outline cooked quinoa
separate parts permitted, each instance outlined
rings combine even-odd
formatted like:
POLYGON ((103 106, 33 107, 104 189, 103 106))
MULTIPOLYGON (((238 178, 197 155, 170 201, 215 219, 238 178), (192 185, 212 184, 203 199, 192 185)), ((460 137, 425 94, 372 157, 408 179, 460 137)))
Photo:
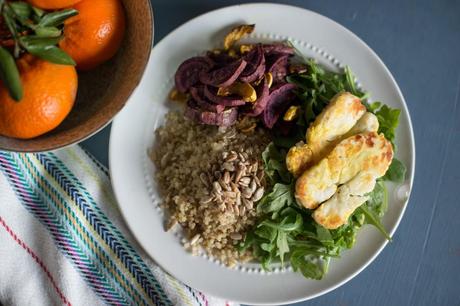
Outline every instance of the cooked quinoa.
POLYGON ((188 239, 184 246, 195 253, 201 248, 209 254, 229 266, 250 259, 250 253, 239 253, 234 247, 244 236, 246 231, 255 223, 256 215, 255 204, 264 193, 265 183, 261 154, 270 140, 263 129, 242 129, 236 126, 222 128, 197 124, 186 118, 180 112, 170 112, 166 117, 166 123, 157 130, 157 140, 152 151, 152 158, 157 167, 156 178, 162 192, 163 204, 169 213, 168 229, 179 223, 184 229, 188 239))

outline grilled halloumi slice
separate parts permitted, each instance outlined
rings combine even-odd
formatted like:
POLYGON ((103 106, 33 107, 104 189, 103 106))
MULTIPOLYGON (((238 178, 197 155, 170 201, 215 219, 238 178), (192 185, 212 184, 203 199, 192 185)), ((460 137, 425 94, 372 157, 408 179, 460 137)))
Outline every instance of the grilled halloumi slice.
POLYGON ((343 92, 336 95, 325 108, 316 118, 307 131, 306 137, 306 141, 310 147, 316 160, 319 160, 317 156, 324 156, 324 152, 329 150, 335 141, 343 135, 352 129, 360 118, 366 113, 366 108, 361 102, 359 98, 348 92, 343 92))
POLYGON ((328 229, 335 229, 346 223, 351 214, 360 206, 366 202, 369 198, 366 194, 370 192, 374 189, 376 182, 376 178, 373 173, 367 172, 360 172, 349 182, 339 187, 336 193, 328 200, 316 209, 312 215, 315 221, 319 224, 328 229))
POLYGON ((307 144, 297 145, 291 148, 288 153, 286 159, 287 168, 296 178, 314 163, 322 159, 338 142, 347 137, 359 133, 370 131, 377 131, 378 127, 378 123, 377 119, 372 113, 367 113, 365 108, 357 97, 347 92, 343 92, 336 95, 311 125, 308 129, 306 136, 307 144), (377 125, 375 129, 375 121, 377 125))
POLYGON ((343 140, 324 158, 319 163, 305 171, 296 181, 296 198, 298 203, 309 209, 315 209, 321 203, 332 197, 337 190, 338 186, 350 181, 359 173, 369 173, 375 179, 384 175, 388 168, 393 158, 393 149, 391 143, 385 139, 384 135, 373 132, 368 132, 355 135, 343 140))

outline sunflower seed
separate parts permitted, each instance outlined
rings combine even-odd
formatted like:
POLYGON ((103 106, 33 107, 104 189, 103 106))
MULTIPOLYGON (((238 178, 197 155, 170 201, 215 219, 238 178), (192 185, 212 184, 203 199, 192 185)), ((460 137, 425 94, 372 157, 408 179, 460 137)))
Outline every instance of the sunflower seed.
POLYGON ((236 192, 231 191, 227 191, 223 193, 223 195, 229 198, 230 198, 234 199, 236 196, 237 195, 236 192))
POLYGON ((197 243, 200 237, 199 233, 198 235, 197 233, 190 241, 190 245, 193 245, 197 243))
POLYGON ((239 206, 234 206, 233 208, 236 215, 239 215, 240 213, 239 206))
POLYGON ((239 205, 237 206, 241 205, 241 194, 239 191, 237 194, 236 192, 236 197, 235 201, 236 205, 239 205))
POLYGON ((224 182, 223 178, 219 179, 218 181, 223 190, 227 191, 231 191, 231 189, 229 185, 224 182))
POLYGON ((230 175, 228 171, 225 171, 224 175, 223 176, 223 180, 225 184, 229 184, 230 180, 230 175))
POLYGON ((238 154, 237 156, 236 152, 232 153, 234 152, 230 153, 226 158, 224 158, 226 162, 231 162, 237 159, 238 158, 238 154))
POLYGON ((234 182, 230 182, 231 187, 232 191, 237 192, 239 193, 239 189, 238 184, 237 186, 234 182))
POLYGON ((251 181, 250 177, 245 176, 247 177, 243 177, 239 180, 239 184, 242 186, 243 186, 247 187, 250 183, 251 181))
POLYGON ((255 202, 259 201, 262 197, 264 193, 264 189, 263 187, 259 187, 255 192, 252 197, 251 199, 254 203, 255 202))
POLYGON ((246 159, 242 153, 238 153, 239 158, 241 162, 247 161, 246 160, 246 159))
POLYGON ((257 187, 257 185, 254 179, 252 179, 250 183, 249 187, 251 191, 251 193, 254 193, 256 191, 257 187))
POLYGON ((242 192, 242 196, 247 199, 251 198, 253 193, 250 188, 243 188, 242 192))
POLYGON ((250 200, 245 198, 241 199, 243 200, 243 203, 245 207, 249 210, 251 210, 253 207, 253 202, 250 200))
POLYGON ((235 182, 239 182, 242 176, 245 174, 242 168, 238 168, 238 169, 235 176, 234 180, 235 182))
POLYGON ((232 233, 231 235, 230 233, 230 238, 234 240, 240 240, 242 239, 242 235, 238 233, 232 233))
POLYGON ((235 167, 232 163, 228 162, 224 162, 222 165, 222 168, 227 170, 231 172, 235 171, 235 167))
POLYGON ((241 210, 240 208, 240 216, 244 216, 246 212, 246 206, 243 206, 241 210))
POLYGON ((214 181, 213 184, 213 189, 215 193, 221 195, 222 193, 222 188, 218 181, 214 181))

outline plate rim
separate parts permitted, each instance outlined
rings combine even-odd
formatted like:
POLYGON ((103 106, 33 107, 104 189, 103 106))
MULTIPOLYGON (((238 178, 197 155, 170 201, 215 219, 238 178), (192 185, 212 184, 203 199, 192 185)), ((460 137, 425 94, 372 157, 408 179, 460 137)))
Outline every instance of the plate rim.
MULTIPOLYGON (((409 193, 393 228, 389 233, 392 238, 398 228, 408 206, 412 192, 415 174, 416 156, 416 151, 415 138, 411 116, 405 99, 398 84, 389 69, 373 49, 370 48, 360 37, 344 26, 336 21, 328 17, 311 10, 303 8, 298 6, 265 2, 259 3, 247 3, 227 6, 206 12, 195 17, 183 23, 170 32, 159 41, 155 46, 162 44, 166 39, 175 34, 196 20, 225 10, 229 10, 241 7, 255 7, 260 6, 276 8, 279 7, 304 11, 326 19, 355 39, 380 65, 390 80, 402 102, 402 106, 407 116, 407 122, 409 131, 410 147, 413 153, 410 157, 411 170, 407 179, 409 189, 409 193)), ((361 264, 360 268, 335 284, 308 296, 303 298, 294 298, 281 303, 282 305, 304 301, 312 299, 328 293, 334 290, 348 282, 359 274, 371 264, 382 251, 389 242, 385 239, 368 259, 361 264)), ((113 145, 115 136, 112 132, 117 125, 117 115, 112 123, 109 141, 109 169, 112 187, 123 219, 138 244, 145 252, 149 257, 155 260, 145 249, 128 222, 125 211, 119 203, 114 181, 113 168, 114 170, 113 145)), ((171 270, 159 264, 158 265, 164 270, 179 280, 171 270)), ((253 301, 249 304, 258 305, 272 305, 268 303, 254 303, 253 301)), ((150 56, 149 63, 154 54, 155 47, 150 56)), ((214 295, 216 297, 225 299, 225 297, 214 295)), ((239 301, 242 303, 249 303, 246 301, 239 301)), ((127 104, 131 101, 128 100, 127 104)))

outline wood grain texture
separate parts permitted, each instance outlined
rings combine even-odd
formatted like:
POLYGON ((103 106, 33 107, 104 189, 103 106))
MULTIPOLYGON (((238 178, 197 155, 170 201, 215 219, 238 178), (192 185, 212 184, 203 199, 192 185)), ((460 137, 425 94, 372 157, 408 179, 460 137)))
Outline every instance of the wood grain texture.
MULTIPOLYGON (((329 17, 347 27, 365 41, 381 57, 396 79, 407 101, 415 129, 417 160, 415 181, 410 201, 404 217, 395 235, 394 239, 368 268, 347 284, 324 296, 297 305, 365 306, 372 305, 460 305, 460 97, 460 1, 449 0, 433 1, 428 0, 388 1, 368 0, 338 1, 329 0, 317 1, 297 1, 277 1, 278 2, 295 5, 315 11, 329 17)), ((225 0, 152 0, 156 18, 156 40, 160 39, 182 23, 206 11, 242 2, 225 0)), ((108 128, 83 145, 107 165, 107 146, 108 128)))

